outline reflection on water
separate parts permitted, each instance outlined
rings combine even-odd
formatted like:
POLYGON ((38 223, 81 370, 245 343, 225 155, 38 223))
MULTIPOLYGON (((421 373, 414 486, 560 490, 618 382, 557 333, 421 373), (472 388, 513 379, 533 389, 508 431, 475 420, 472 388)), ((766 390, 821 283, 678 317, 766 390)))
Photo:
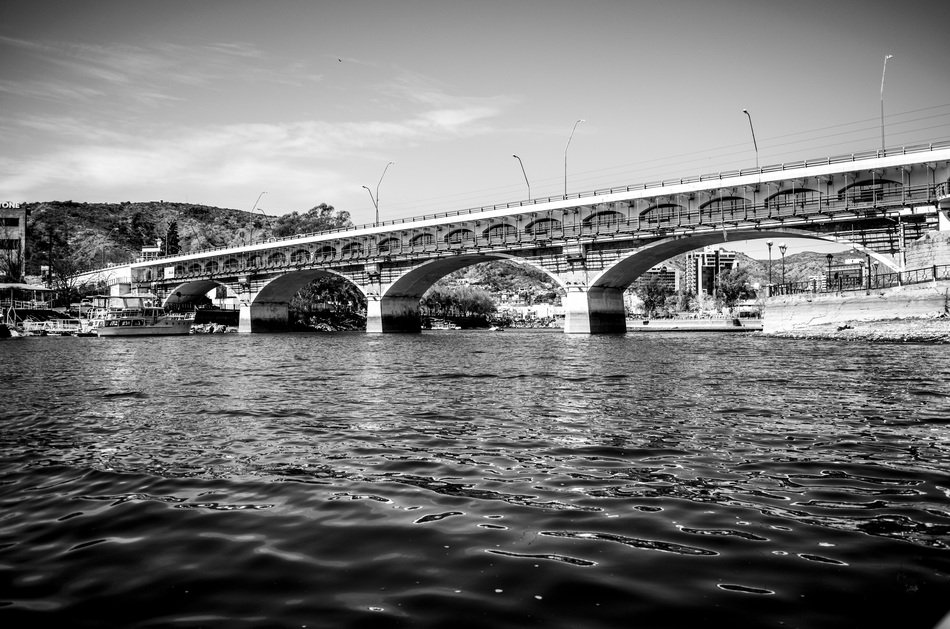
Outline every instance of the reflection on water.
POLYGON ((406 335, 266 335, 140 339, 29 338, 0 343, 3 390, 0 555, 0 619, 7 627, 45 622, 70 626, 307 626, 678 627, 718 623, 735 627, 917 627, 931 629, 950 606, 945 595, 950 585, 950 369, 942 346, 802 342, 732 334, 679 334, 591 337, 535 332, 497 334, 453 331, 406 335))

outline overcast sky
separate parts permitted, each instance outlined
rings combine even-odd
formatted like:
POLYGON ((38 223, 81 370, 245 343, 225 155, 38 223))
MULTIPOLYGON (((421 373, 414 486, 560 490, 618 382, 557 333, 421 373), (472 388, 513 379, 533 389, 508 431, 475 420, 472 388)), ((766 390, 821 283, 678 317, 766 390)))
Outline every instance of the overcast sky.
POLYGON ((881 78, 888 53, 884 93, 886 144, 896 146, 950 139, 950 53, 945 0, 894 2, 859 0, 467 1, 107 0, 1 0, 0 5, 0 201, 68 200, 99 202, 167 200, 249 210, 256 204, 268 214, 304 211, 322 202, 350 212, 355 223, 372 222, 377 184, 381 218, 397 218, 527 198, 562 194, 566 185, 571 192, 755 166, 750 110, 761 165, 880 148, 881 78))

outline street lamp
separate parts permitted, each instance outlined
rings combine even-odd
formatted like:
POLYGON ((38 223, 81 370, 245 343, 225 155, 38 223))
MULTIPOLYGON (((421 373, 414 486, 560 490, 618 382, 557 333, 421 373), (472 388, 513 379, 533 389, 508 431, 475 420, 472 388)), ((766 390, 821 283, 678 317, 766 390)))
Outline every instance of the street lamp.
POLYGON ((567 158, 568 150, 569 146, 577 127, 579 123, 585 122, 585 119, 578 119, 574 124, 571 134, 569 138, 565 149, 564 160, 564 197, 567 198, 567 158))
POLYGON ((747 109, 743 109, 742 112, 745 113, 748 118, 754 146, 756 158, 756 167, 759 168, 759 157, 758 152, 751 115, 747 109))
POLYGON ((385 167, 376 187, 376 195, 374 196, 372 191, 365 185, 361 186, 368 191, 375 208, 375 219, 374 226, 378 226, 379 222, 379 207, 378 203, 379 199, 379 187, 387 171, 389 166, 395 164, 390 160, 385 167))
POLYGON ((829 253, 826 256, 828 266, 826 282, 826 286, 829 291, 831 288, 831 278, 832 280, 831 271, 831 267, 832 263, 833 255, 829 253))
POLYGON ((893 57, 893 55, 889 54, 885 56, 883 65, 880 97, 881 119, 881 143, 882 155, 884 154, 885 150, 884 121, 884 85, 886 70, 887 60, 893 57))
POLYGON ((768 248, 768 260, 769 258, 768 271, 769 284, 771 287, 772 281, 772 251, 773 241, 769 239, 766 243, 768 248))
MULTIPOLYGON (((259 202, 263 195, 268 193, 264 191, 259 194, 250 212, 252 215, 257 207, 259 202)), ((253 241, 253 226, 248 235, 248 244, 253 241)), ((266 221, 269 225, 269 220, 267 220, 267 216, 262 209, 261 211, 266 221)))
POLYGON ((787 249, 787 245, 783 243, 779 247, 781 253, 782 259, 782 284, 785 285, 785 254, 787 249))
POLYGON ((526 183, 528 191, 528 201, 532 200, 531 199, 531 194, 530 185, 521 159, 518 155, 514 154, 512 156, 519 161, 526 183))

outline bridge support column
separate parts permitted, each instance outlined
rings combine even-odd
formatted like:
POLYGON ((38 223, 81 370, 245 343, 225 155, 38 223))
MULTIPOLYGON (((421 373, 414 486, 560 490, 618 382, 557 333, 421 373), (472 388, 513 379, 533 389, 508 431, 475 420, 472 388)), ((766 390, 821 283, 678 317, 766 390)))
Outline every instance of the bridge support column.
POLYGON ((367 297, 367 333, 383 333, 402 332, 417 333, 421 331, 421 324, 419 310, 419 299, 412 297, 388 297, 372 299, 367 297))
POLYGON ((258 303, 248 304, 242 303, 240 308, 238 333, 289 331, 289 305, 285 302, 275 302, 273 303, 258 303))
POLYGON ((565 333, 574 334, 613 334, 626 332, 626 318, 623 300, 623 291, 613 288, 594 287, 590 289, 569 289, 564 300, 565 322, 565 333))

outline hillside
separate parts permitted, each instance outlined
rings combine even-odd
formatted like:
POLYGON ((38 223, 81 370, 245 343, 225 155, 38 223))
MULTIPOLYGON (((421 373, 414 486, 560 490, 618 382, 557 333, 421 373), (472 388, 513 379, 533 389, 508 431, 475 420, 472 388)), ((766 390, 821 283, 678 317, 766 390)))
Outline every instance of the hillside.
POLYGON ((27 274, 38 275, 42 264, 67 258, 75 269, 98 267, 110 263, 124 263, 136 257, 144 246, 154 246, 161 240, 162 252, 167 251, 177 243, 180 251, 187 252, 209 247, 240 244, 267 235, 271 228, 265 216, 238 210, 191 204, 160 201, 112 204, 55 201, 25 204, 28 211, 27 274))

